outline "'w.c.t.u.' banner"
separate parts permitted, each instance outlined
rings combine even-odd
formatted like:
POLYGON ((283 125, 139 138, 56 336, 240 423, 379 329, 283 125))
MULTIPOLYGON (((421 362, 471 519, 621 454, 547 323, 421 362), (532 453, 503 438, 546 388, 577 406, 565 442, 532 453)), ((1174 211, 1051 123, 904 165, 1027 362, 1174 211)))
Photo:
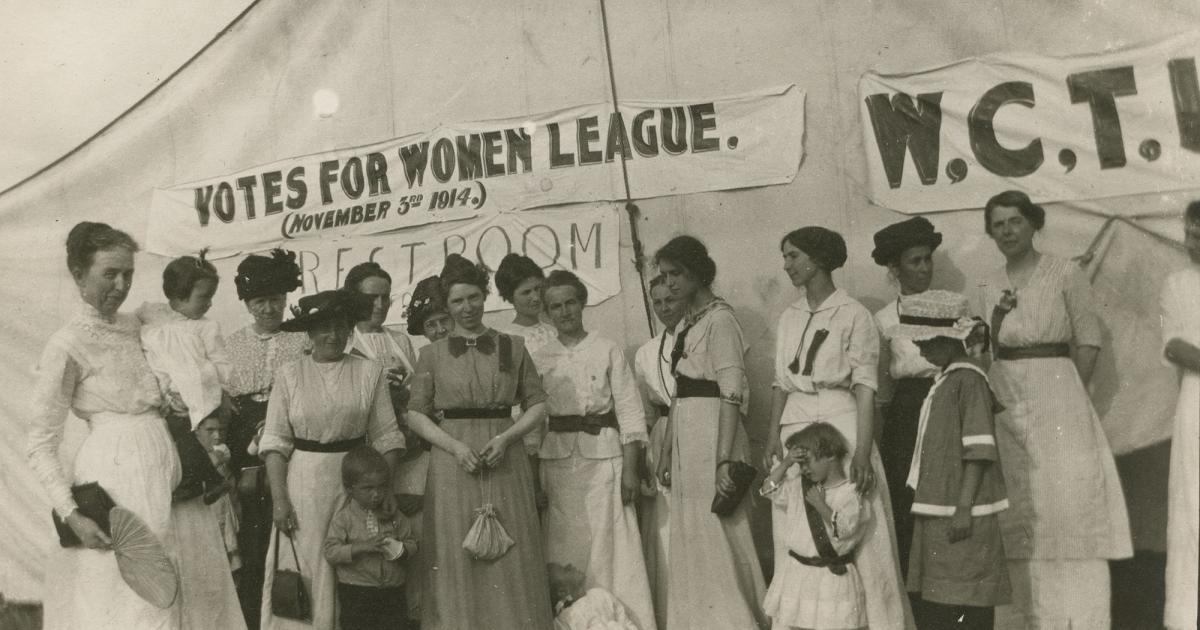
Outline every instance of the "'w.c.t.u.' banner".
POLYGON ((1189 33, 1163 41, 1110 52, 1061 58, 1008 54, 965 60, 931 71, 897 75, 864 74, 858 87, 872 202, 904 213, 982 207, 990 196, 1007 189, 1022 189, 1037 201, 1066 201, 1200 187, 1200 95, 1196 59, 1200 51, 1200 33, 1189 33))
POLYGON ((455 124, 366 146, 280 160, 271 164, 155 191, 149 219, 147 250, 172 257, 209 247, 214 257, 261 249, 291 240, 355 237, 507 211, 562 204, 624 199, 622 160, 626 164, 632 197, 641 198, 787 183, 793 179, 801 161, 805 95, 792 86, 726 98, 673 102, 627 101, 614 111, 610 104, 587 105, 526 117, 455 124))

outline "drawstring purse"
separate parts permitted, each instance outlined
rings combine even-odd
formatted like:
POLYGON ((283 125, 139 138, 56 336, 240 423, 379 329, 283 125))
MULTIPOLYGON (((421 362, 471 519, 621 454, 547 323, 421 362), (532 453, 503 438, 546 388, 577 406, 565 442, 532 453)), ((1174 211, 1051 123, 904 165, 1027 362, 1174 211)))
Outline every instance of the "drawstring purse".
POLYGON ((500 522, 498 516, 491 499, 491 482, 485 469, 482 473, 484 488, 484 502, 480 507, 474 510, 475 520, 465 537, 462 547, 476 560, 490 561, 502 557, 515 543, 500 522))

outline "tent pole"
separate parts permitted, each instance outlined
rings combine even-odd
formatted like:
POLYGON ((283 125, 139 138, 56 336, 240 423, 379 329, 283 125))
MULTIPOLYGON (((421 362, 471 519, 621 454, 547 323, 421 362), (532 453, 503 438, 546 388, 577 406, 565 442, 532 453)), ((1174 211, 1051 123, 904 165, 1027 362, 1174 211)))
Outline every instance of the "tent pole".
MULTIPOLYGON (((625 193, 625 209, 629 220, 631 240, 634 252, 634 262, 639 280, 639 289, 641 294, 650 335, 655 336, 655 325, 645 280, 645 258, 643 245, 640 239, 638 225, 640 210, 632 199, 626 162, 628 147, 624 147, 620 161, 625 193)), ((599 0, 606 56, 614 113, 619 113, 618 100, 607 18, 605 0, 599 0)))

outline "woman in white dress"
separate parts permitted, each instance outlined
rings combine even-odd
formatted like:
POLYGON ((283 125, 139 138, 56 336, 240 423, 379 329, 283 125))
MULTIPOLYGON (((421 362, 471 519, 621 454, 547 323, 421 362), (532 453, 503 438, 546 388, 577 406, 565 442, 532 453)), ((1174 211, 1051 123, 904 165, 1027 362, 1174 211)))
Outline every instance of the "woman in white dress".
POLYGON ((650 281, 650 294, 652 307, 663 328, 662 332, 639 347, 635 354, 634 367, 650 422, 650 442, 646 452, 646 494, 640 506, 640 521, 647 572, 651 587, 657 625, 666 628, 667 610, 667 556, 669 549, 669 514, 668 490, 653 477, 660 455, 668 443, 668 418, 675 387, 674 377, 671 372, 670 355, 674 347, 675 329, 683 315, 683 305, 673 295, 660 274, 650 281))
POLYGON ((584 572, 586 586, 606 589, 624 604, 639 629, 655 630, 656 625, 635 508, 644 445, 648 440, 645 416, 633 374, 617 344, 584 329, 583 311, 587 301, 587 289, 574 273, 556 269, 543 284, 543 304, 559 335, 533 356, 547 395, 548 427, 540 449, 542 484, 549 502, 542 518, 546 561, 572 565, 584 572))
POLYGON ((713 513, 711 507, 716 494, 727 498, 736 488, 730 473, 732 462, 746 462, 750 456, 743 417, 749 389, 744 364, 745 344, 732 307, 711 290, 717 269, 705 246, 692 236, 678 236, 667 243, 655 254, 655 261, 673 295, 687 305, 687 316, 680 322, 671 356, 676 385, 668 423, 669 447, 658 462, 656 474, 663 486, 669 486, 670 546, 667 558, 668 597, 667 630, 722 630, 766 627, 767 620, 761 608, 765 587, 748 520, 748 503, 743 497, 734 510, 724 517, 713 513))
POLYGON ((1110 582, 1108 560, 1131 557, 1132 547, 1125 503, 1113 456, 1086 388, 1102 340, 1089 283, 1075 263, 1037 252, 1032 239, 1045 222, 1045 211, 1022 192, 1010 191, 992 197, 985 206, 985 229, 1007 261, 1002 273, 988 289, 994 357, 989 376, 997 397, 1006 410, 997 416, 996 436, 1011 508, 999 514, 1013 592, 1013 605, 997 607, 996 627, 1083 628, 1102 630, 1110 626, 1110 582))
POLYGON ((67 263, 84 303, 81 312, 50 338, 38 366, 28 447, 30 465, 42 483, 53 508, 82 542, 84 547, 56 550, 47 566, 44 629, 174 630, 180 626, 178 608, 160 609, 138 596, 121 578, 108 536, 94 521, 80 513, 71 493, 72 484, 96 482, 120 505, 138 515, 171 551, 174 542, 170 535, 171 494, 180 477, 179 459, 159 410, 162 402, 157 382, 143 355, 137 318, 118 312, 131 287, 137 245, 130 236, 103 223, 82 222, 73 227, 67 239, 67 263), (75 456, 73 479, 66 476, 58 454, 68 411, 87 422, 90 431, 75 456))
POLYGON ((297 317, 281 325, 282 330, 307 332, 313 343, 312 354, 282 366, 276 374, 260 446, 271 484, 274 528, 266 563, 263 590, 262 627, 266 629, 309 628, 336 629, 336 580, 332 566, 322 556, 322 546, 338 494, 342 493, 340 466, 344 453, 366 442, 384 455, 393 470, 404 443, 391 402, 383 364, 344 352, 354 322, 362 320, 369 306, 360 295, 344 291, 328 291, 300 298, 297 317), (274 581, 276 546, 285 545, 278 553, 279 569, 296 569, 288 538, 292 538, 299 558, 299 571, 309 588, 312 605, 312 624, 276 616, 272 610, 272 586, 274 581))
MULTIPOLYGON (((911 610, 899 571, 888 489, 881 458, 874 446, 874 397, 877 386, 880 341, 875 322, 867 309, 835 286, 830 274, 847 261, 846 243, 838 233, 819 227, 806 227, 790 232, 780 242, 785 270, 794 286, 802 289, 801 296, 780 315, 777 331, 772 411, 765 457, 782 461, 782 445, 790 435, 817 421, 831 424, 845 436, 850 448, 849 474, 875 516, 857 549, 855 563, 863 581, 869 625, 873 630, 912 627, 911 610)), ((782 563, 795 562, 781 546, 782 536, 775 536, 776 576, 782 563)), ((773 525, 782 528, 786 515, 779 507, 772 508, 773 525)))
POLYGON ((1170 630, 1195 629, 1197 620, 1198 543, 1200 539, 1200 400, 1200 201, 1194 201, 1187 208, 1185 219, 1185 243, 1192 265, 1169 276, 1162 290, 1162 321, 1165 359, 1179 370, 1181 379, 1171 451, 1168 514, 1165 626, 1170 630))

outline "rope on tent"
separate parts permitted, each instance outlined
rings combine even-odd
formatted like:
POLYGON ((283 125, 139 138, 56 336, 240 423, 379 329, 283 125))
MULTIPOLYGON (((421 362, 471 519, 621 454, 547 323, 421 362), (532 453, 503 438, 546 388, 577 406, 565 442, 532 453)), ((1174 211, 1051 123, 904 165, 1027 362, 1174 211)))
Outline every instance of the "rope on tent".
MULTIPOLYGON (((646 286, 644 249, 639 235, 638 222, 641 211, 632 199, 626 162, 628 157, 625 153, 629 147, 625 147, 620 162, 625 194, 625 208, 629 221, 632 245, 634 252, 634 263, 639 279, 639 287, 651 336, 655 335, 654 319, 646 286)), ((605 48, 612 98, 613 112, 619 114, 618 101, 611 47, 606 11, 605 0, 599 0, 605 48)))

